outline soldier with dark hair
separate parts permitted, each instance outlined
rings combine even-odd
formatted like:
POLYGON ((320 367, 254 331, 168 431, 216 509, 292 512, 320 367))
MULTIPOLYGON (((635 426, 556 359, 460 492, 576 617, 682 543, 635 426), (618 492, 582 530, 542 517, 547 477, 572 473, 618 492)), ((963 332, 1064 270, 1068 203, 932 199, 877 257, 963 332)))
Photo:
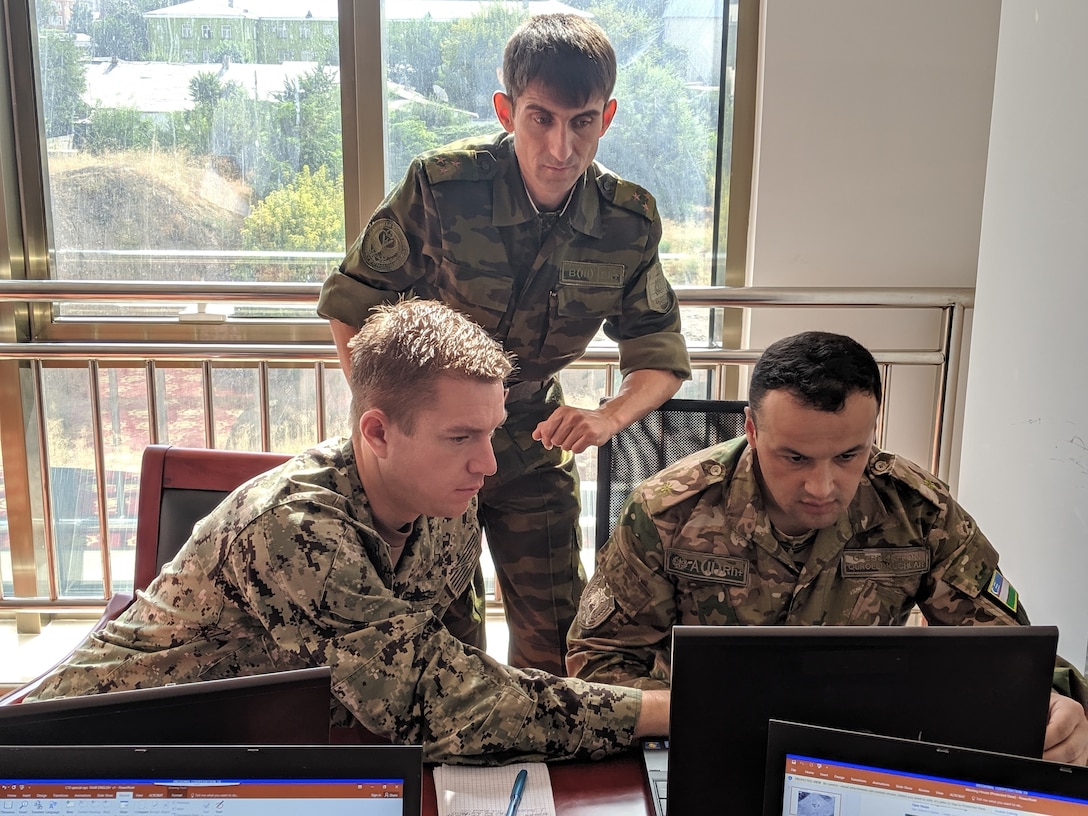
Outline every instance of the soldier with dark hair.
POLYGON ((573 13, 533 16, 514 33, 504 50, 504 91, 494 94, 495 111, 505 132, 491 139, 467 139, 416 157, 399 186, 383 201, 337 271, 325 281, 318 310, 331 324, 343 368, 347 371, 347 342, 373 305, 393 301, 406 292, 443 301, 473 318, 517 360, 518 370, 507 395, 508 420, 496 435, 497 474, 488 478, 480 495, 480 518, 488 540, 510 628, 510 663, 562 673, 565 639, 585 581, 580 559, 579 494, 573 454, 600 444, 671 397, 690 372, 677 301, 663 273, 657 250, 663 227, 652 195, 594 162, 598 143, 615 116, 616 57, 605 33, 595 24, 573 13), (623 381, 614 397, 598 409, 565 406, 557 374, 582 354, 603 323, 605 334, 618 343, 623 381))
MULTIPOLYGON (((865 348, 847 336, 810 331, 773 343, 753 368, 744 436, 685 457, 639 485, 625 503, 613 534, 601 552, 569 638, 568 669, 573 676, 649 689, 670 687, 670 631, 674 624, 733 625, 903 625, 916 605, 930 625, 1027 625, 1025 607, 999 567, 997 551, 938 479, 902 457, 878 449, 874 443, 882 390, 878 364, 865 348)), ((1081 674, 1063 660, 1055 671, 1055 689, 1046 736, 1046 758, 1084 764, 1088 756, 1087 690, 1081 674)))
POLYGON ((666 733, 669 693, 616 687, 504 666, 455 637, 462 622, 451 607, 467 591, 481 551, 475 494, 496 465, 490 438, 505 416, 503 381, 512 371, 508 356, 479 326, 440 303, 414 300, 380 308, 351 341, 352 438, 328 440, 238 488, 196 526, 179 554, 119 618, 91 635, 39 689, 37 698, 97 693, 325 665, 332 669, 333 725, 357 724, 394 742, 422 744, 428 761, 499 762, 516 758, 597 757, 629 746, 637 736, 666 733))

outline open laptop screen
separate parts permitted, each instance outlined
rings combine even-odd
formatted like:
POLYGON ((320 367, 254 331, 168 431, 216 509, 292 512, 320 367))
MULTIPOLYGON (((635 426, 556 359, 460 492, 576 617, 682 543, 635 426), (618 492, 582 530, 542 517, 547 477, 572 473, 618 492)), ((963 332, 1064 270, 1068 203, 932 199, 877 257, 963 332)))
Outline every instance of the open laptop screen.
POLYGON ((679 626, 673 628, 672 693, 668 771, 668 810, 670 814, 700 813, 706 802, 729 802, 739 815, 760 812, 768 720, 775 718, 1010 753, 1041 756, 1057 642, 1057 628, 1008 626, 949 627, 679 626))
POLYGON ((1088 816, 1088 769, 1034 759, 771 720, 769 731, 764 816, 846 816, 850 814, 929 814, 933 816, 1014 816, 1021 813, 1042 816, 1088 816))
POLYGON ((113 816, 285 816, 319 813, 323 816, 416 816, 420 813, 421 748, 408 746, 325 746, 284 747, 184 746, 150 748, 43 746, 0 749, 0 812, 6 816, 32 816, 38 814, 113 816))

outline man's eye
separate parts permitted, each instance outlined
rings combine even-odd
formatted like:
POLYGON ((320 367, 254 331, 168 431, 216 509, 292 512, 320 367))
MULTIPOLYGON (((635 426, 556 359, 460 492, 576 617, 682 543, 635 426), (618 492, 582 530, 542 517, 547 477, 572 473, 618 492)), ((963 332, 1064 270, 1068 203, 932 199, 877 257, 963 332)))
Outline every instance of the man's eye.
POLYGON ((450 441, 456 444, 460 444, 465 442, 470 438, 467 436, 454 436, 450 437, 450 441))

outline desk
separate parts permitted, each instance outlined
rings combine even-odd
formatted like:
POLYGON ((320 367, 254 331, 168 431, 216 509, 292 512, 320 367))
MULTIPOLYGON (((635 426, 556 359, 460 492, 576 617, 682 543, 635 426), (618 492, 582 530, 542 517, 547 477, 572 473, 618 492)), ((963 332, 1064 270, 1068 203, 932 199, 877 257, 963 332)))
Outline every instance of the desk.
MULTIPOLYGON (((561 762, 548 763, 557 816, 649 816, 654 812, 644 774, 640 748, 597 761, 561 762)), ((332 728, 329 741, 338 744, 385 742, 355 726, 354 728, 332 728)), ((432 766, 425 766, 422 795, 422 816, 437 816, 437 805, 432 766)))
MULTIPOLYGON (((597 761, 548 763, 557 816, 648 816, 653 812, 644 775, 640 753, 628 753, 597 761)), ((431 767, 425 767, 422 816, 437 816, 437 807, 431 767)))

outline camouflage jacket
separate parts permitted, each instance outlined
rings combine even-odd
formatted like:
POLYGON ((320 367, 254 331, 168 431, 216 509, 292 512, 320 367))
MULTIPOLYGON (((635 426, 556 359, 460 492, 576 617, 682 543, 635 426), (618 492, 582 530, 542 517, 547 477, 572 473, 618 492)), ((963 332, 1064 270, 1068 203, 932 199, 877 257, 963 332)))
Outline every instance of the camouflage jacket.
POLYGON ((514 154, 512 138, 503 134, 488 142, 464 140, 415 158, 402 181, 378 208, 340 266, 324 283, 318 308, 319 315, 359 327, 375 304, 394 301, 403 293, 439 300, 473 318, 516 357, 520 381, 546 380, 580 357, 603 323, 606 334, 618 343, 622 373, 643 369, 671 370, 685 378, 690 376, 690 363, 682 335, 677 300, 663 273, 657 249, 663 228, 652 196, 643 188, 619 178, 594 162, 578 183, 564 215, 549 229, 536 214, 524 186, 514 154))
POLYGON ((754 470, 755 456, 742 437, 686 457, 636 487, 626 503, 611 538, 598 555, 596 571, 581 600, 578 616, 569 636, 568 670, 573 676, 646 688, 668 687, 671 628, 674 624, 749 625, 903 625, 915 604, 929 622, 944 625, 1025 624, 1029 621, 1016 593, 998 569, 998 554, 973 521, 935 478, 907 460, 874 448, 853 502, 835 524, 818 532, 802 568, 773 535, 754 470))
POLYGON ((334 697, 368 730, 397 742, 423 744, 428 761, 499 762, 516 758, 595 757, 629 746, 641 704, 641 692, 509 668, 457 640, 441 623, 446 607, 468 587, 482 548, 473 504, 461 519, 418 518, 395 570, 386 544, 375 531, 349 440, 330 440, 239 488, 195 527, 190 540, 124 615, 84 641, 65 666, 48 680, 38 697, 66 696, 324 665, 331 667, 334 697))

